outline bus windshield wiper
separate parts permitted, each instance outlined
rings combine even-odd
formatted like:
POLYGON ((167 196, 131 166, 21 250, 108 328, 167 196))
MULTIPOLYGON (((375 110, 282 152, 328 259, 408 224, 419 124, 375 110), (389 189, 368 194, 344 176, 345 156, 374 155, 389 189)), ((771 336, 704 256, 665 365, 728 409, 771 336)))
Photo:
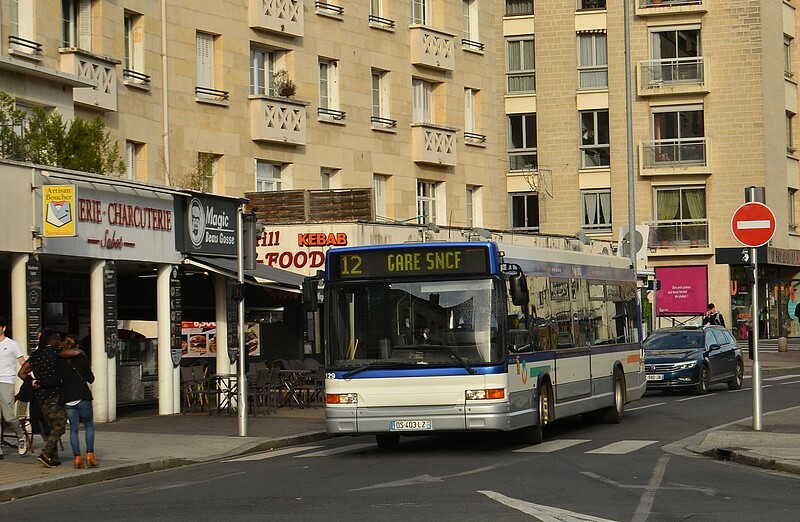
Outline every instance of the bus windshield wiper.
POLYGON ((369 368, 380 367, 380 366, 391 367, 396 366, 403 363, 399 361, 394 361, 390 362, 385 360, 375 360, 366 364, 353 369, 345 373, 342 377, 345 379, 347 379, 356 374, 360 372, 369 368))
POLYGON ((473 375, 478 372, 468 364, 468 363, 463 357, 456 353, 454 349, 450 346, 450 353, 451 357, 458 361, 468 372, 473 375))

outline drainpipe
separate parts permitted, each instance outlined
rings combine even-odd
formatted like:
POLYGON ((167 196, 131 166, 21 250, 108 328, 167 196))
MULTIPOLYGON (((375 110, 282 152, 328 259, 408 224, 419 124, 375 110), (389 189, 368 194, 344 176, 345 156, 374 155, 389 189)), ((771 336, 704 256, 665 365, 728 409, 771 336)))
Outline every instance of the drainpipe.
POLYGON ((162 132, 164 152, 164 165, 165 185, 171 186, 170 171, 170 151, 169 128, 169 98, 168 89, 169 81, 167 47, 167 8, 166 4, 167 0, 161 0, 161 28, 162 40, 161 45, 162 71, 162 116, 163 128, 162 132))

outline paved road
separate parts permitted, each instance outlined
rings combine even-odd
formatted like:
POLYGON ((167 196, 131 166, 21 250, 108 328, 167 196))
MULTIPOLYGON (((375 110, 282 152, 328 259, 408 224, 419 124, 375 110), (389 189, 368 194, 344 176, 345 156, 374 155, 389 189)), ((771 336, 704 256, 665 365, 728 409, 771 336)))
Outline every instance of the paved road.
MULTIPOLYGON (((538 446, 520 445, 512 436, 484 435, 405 438, 397 451, 380 451, 370 437, 342 438, 87 486, 0 505, 0 516, 46 518, 59 515, 82 520, 140 520, 146 518, 188 520, 509 520, 726 520, 796 520, 800 507, 800 497, 789 493, 799 489, 799 477, 699 457, 684 450, 688 440, 705 430, 750 416, 752 395, 747 391, 730 392, 724 385, 713 387, 709 396, 652 393, 631 406, 622 425, 591 424, 575 418, 549 428, 546 442, 538 446)), ((765 380, 763 393, 765 412, 800 405, 800 383, 798 379, 765 380)))

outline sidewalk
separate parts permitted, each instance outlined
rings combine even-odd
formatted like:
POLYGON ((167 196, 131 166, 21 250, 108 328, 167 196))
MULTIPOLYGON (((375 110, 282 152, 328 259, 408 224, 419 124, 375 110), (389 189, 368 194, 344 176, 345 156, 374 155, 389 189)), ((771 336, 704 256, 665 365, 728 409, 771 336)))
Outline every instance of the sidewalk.
MULTIPOLYGON (((62 439, 66 448, 60 453, 64 465, 51 469, 45 468, 35 459, 43 445, 39 435, 35 440, 36 451, 20 458, 14 448, 4 447, 4 460, 0 461, 0 502, 69 487, 234 456, 325 439, 324 408, 283 408, 269 416, 248 417, 248 437, 238 437, 238 417, 203 413, 161 416, 149 412, 124 415, 116 422, 96 425, 97 437, 96 453, 102 467, 94 469, 73 470, 68 432, 62 439)), ((711 457, 728 459, 735 462, 800 474, 800 406, 762 418, 762 431, 752 431, 752 421, 744 421, 704 435, 697 443, 687 447, 691 451, 711 457)), ((800 340, 789 345, 789 351, 781 353, 767 341, 760 346, 759 357, 764 379, 778 369, 796 369, 797 376, 791 380, 800 380, 800 340)), ((751 364, 744 347, 745 375, 750 376, 751 364)))

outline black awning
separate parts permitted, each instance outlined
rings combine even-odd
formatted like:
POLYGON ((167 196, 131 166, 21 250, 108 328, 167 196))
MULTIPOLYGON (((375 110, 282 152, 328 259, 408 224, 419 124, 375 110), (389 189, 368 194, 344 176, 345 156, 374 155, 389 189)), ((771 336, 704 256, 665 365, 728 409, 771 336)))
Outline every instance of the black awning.
MULTIPOLYGON (((268 266, 258 263, 255 270, 244 270, 245 281, 260 285, 297 293, 301 291, 304 276, 285 270, 268 266)), ((190 255, 185 258, 186 263, 235 279, 238 277, 238 260, 228 258, 190 255)))

